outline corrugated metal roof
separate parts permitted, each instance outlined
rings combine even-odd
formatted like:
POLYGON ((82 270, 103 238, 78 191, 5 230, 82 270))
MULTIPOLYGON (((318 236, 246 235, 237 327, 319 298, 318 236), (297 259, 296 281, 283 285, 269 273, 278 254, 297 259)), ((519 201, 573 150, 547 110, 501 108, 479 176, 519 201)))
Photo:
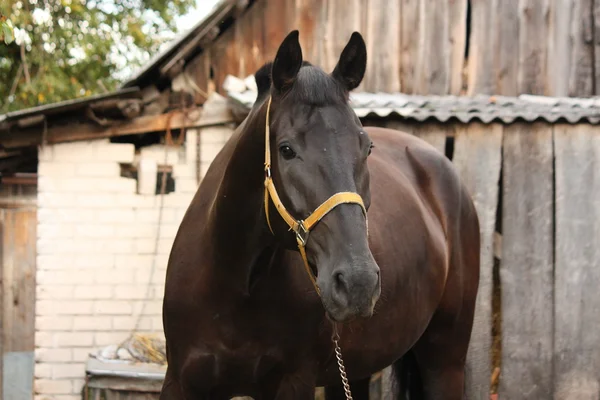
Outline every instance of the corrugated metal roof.
MULTIPOLYGON (((594 125, 600 123, 600 97, 590 98, 564 98, 524 95, 517 97, 478 95, 472 97, 460 96, 431 96, 411 95, 400 93, 376 93, 356 92, 351 94, 350 99, 353 108, 358 117, 378 117, 383 118, 394 115, 410 120, 423 121, 430 118, 443 123, 454 117, 464 123, 478 120, 484 123, 495 121, 509 124, 519 119, 531 122, 537 120, 542 120, 553 123, 563 119, 571 123, 586 122, 594 125)), ((256 99, 256 89, 248 77, 244 80, 230 76, 224 85, 230 99, 249 110, 256 99)))

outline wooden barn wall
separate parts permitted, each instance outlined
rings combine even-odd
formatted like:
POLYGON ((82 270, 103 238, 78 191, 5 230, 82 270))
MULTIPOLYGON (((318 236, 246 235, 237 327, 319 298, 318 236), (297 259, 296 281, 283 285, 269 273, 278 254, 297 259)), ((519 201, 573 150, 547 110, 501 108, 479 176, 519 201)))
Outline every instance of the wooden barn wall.
POLYGON ((403 130, 423 138, 451 159, 472 195, 480 218, 481 234, 481 273, 476 314, 466 370, 466 399, 484 399, 497 390, 500 399, 598 399, 600 395, 600 293, 600 186, 600 126, 516 122, 510 125, 490 124, 412 124, 407 122, 366 120, 363 124, 385 126, 403 130), (494 283, 494 274, 499 274, 499 281, 494 283), (492 332, 502 332, 494 339, 492 332), (501 239, 494 244, 494 237, 501 239))
POLYGON ((497 94, 513 96, 525 93, 538 95, 587 97, 600 94, 600 34, 600 2, 589 0, 279 0, 257 0, 244 14, 188 67, 204 91, 208 88, 212 69, 214 83, 220 92, 226 74, 244 77, 255 72, 264 62, 273 58, 280 43, 290 30, 299 29, 304 58, 328 70, 332 70, 351 33, 356 30, 363 34, 368 47, 368 64, 366 76, 358 90, 442 95, 447 94, 497 94))

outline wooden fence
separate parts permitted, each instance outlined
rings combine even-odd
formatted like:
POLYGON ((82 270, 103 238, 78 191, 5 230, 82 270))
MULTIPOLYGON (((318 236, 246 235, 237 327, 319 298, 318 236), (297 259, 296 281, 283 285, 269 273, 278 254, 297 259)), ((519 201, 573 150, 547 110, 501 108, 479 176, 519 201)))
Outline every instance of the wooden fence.
MULTIPOLYGON (((585 97, 600 94, 600 4, 598 0, 257 0, 217 39, 185 68, 203 91, 207 92, 213 80, 217 90, 222 93, 222 82, 228 74, 243 77, 253 73, 266 61, 272 59, 283 38, 293 29, 299 29, 303 54, 306 59, 331 72, 350 35, 355 30, 362 33, 367 43, 368 63, 366 76, 358 90, 433 95, 458 94, 493 94, 511 96, 526 94, 585 97)), ((198 95, 199 103, 205 99, 198 95)))

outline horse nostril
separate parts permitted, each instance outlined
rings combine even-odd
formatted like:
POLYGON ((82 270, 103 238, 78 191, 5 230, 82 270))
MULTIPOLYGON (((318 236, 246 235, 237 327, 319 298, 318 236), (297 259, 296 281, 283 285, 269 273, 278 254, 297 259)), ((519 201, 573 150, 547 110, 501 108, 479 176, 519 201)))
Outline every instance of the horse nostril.
POLYGON ((347 294, 348 288, 343 273, 340 271, 338 271, 334 273, 334 279, 335 291, 340 293, 347 294))

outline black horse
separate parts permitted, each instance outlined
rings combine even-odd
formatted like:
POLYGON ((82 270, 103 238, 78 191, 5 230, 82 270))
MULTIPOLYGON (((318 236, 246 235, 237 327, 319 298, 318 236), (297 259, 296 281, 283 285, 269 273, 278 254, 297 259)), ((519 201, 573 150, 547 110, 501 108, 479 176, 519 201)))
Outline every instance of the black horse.
POLYGON ((259 399, 313 399, 316 386, 326 386, 327 398, 345 398, 332 343, 333 323, 337 324, 346 369, 355 399, 366 398, 370 375, 393 363, 403 381, 402 389, 413 398, 462 400, 465 363, 478 287, 480 242, 478 217, 470 197, 449 160, 424 141, 396 130, 363 127, 349 104, 349 92, 360 84, 366 68, 366 47, 360 34, 354 32, 331 75, 303 60, 296 30, 284 39, 272 64, 266 64, 255 74, 259 95, 250 113, 212 163, 181 224, 172 249, 167 272, 163 314, 168 353, 168 367, 161 400, 224 399, 244 394, 259 399), (301 228, 311 214, 331 196, 341 192, 353 201, 337 200, 306 233, 301 228), (264 188, 270 178, 278 198, 264 188), (299 249, 305 252, 308 275, 299 249))

